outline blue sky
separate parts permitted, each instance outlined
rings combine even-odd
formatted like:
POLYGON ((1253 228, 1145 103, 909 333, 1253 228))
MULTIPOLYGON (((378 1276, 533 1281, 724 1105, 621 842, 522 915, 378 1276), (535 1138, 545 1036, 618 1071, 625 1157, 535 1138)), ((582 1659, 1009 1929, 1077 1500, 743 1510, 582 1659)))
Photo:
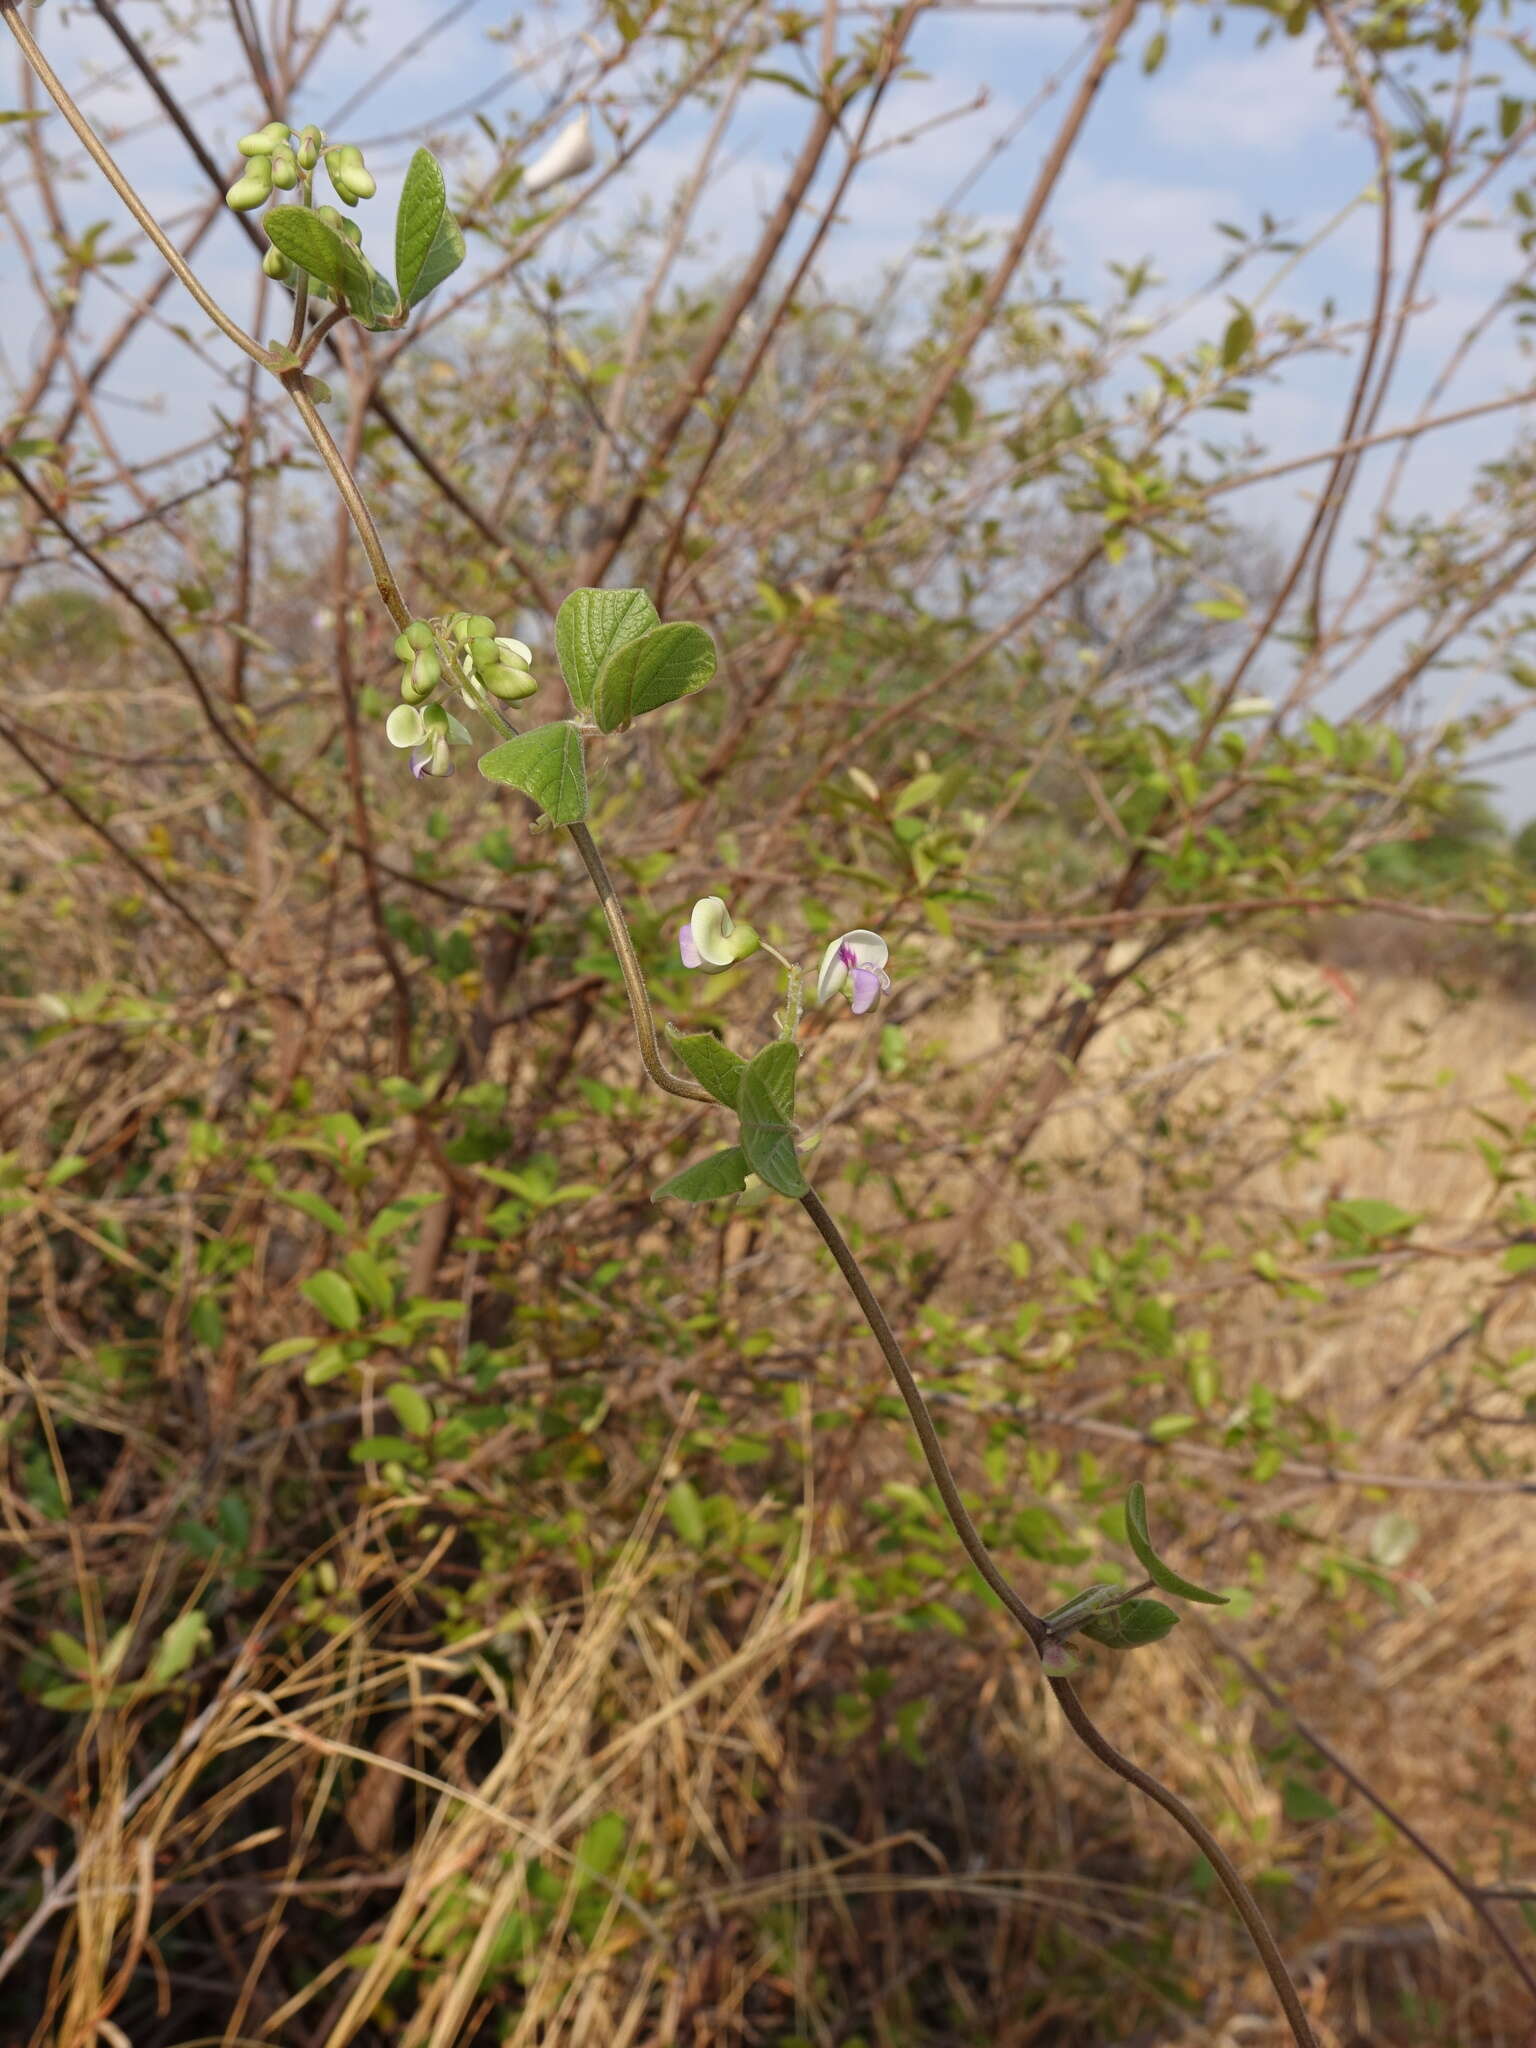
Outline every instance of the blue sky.
MULTIPOLYGON (((1065 284, 1094 302, 1104 297, 1108 262, 1150 258, 1164 281, 1151 302, 1178 305, 1231 249, 1215 222, 1253 224, 1266 206, 1303 240, 1356 201, 1327 243, 1277 283, 1266 307, 1312 318, 1330 294, 1344 313, 1364 313, 1373 287, 1377 209, 1364 196, 1375 172, 1366 137, 1347 117, 1312 36, 1256 47, 1257 14, 1237 11, 1216 37, 1212 14, 1182 8, 1169 25, 1150 9, 1104 88, 1046 219, 1065 284), (1152 34, 1166 24, 1169 50, 1155 77, 1144 77, 1138 57, 1152 34)), ((1086 27, 1073 15, 982 7, 925 16, 912 49, 921 73, 890 93, 879 133, 891 141, 922 127, 916 142, 884 152, 857 183, 834 241, 839 292, 873 285, 1000 135, 1013 139, 975 178, 964 207, 981 224, 1002 229, 1014 219, 1070 93, 1086 27)), ((564 5, 529 13, 519 40, 506 40, 507 13, 474 0, 345 123, 366 144, 382 187, 371 239, 386 238, 398 178, 417 135, 460 149, 466 170, 486 147, 466 107, 473 101, 502 129, 559 115, 581 24, 564 5)), ((1456 338, 1483 312, 1518 260, 1507 228, 1451 233, 1430 273, 1383 425, 1410 420, 1456 338)), ((701 264, 731 258, 776 196, 809 109, 779 87, 749 87, 726 157, 700 209, 701 264)), ((107 412, 126 449, 139 453, 190 439, 206 422, 220 376, 182 355, 169 379, 164 340, 149 333, 113 379, 107 412)), ((203 187, 177 136, 155 115, 139 81, 102 75, 88 96, 88 107, 163 216, 203 201, 203 187)), ((1342 424, 1355 357, 1344 353, 1290 369, 1230 431, 1251 433, 1280 457, 1330 445, 1342 424)), ((169 76, 222 160, 265 111, 223 84, 238 72, 221 13, 201 39, 159 40, 175 60, 169 76)), ((1507 449, 1526 418, 1523 408, 1425 438, 1410 461, 1399 510, 1442 514, 1462 497, 1478 463, 1507 449)), ((379 0, 358 40, 340 39, 313 76, 302 113, 322 121, 409 36, 426 30, 449 9, 379 0)), ((660 209, 689 166, 709 115, 697 106, 683 111, 603 204, 606 236, 643 199, 660 209)), ((1529 347, 1506 319, 1488 335, 1437 409, 1477 402, 1536 383, 1529 347)), ((65 5, 36 15, 38 30, 72 84, 120 61, 98 19, 65 5)), ((1281 541, 1301 532, 1321 470, 1259 486, 1228 499, 1229 509, 1281 541)), ((252 300, 250 257, 232 221, 219 223, 197 267, 242 316, 252 300)), ((1341 588, 1393 452, 1369 457, 1335 561, 1341 588)), ((1513 818, 1536 813, 1536 756, 1491 771, 1513 818)), ((1208 300, 1148 345, 1160 353, 1221 330, 1220 301, 1208 300)), ((79 182, 64 192, 73 221, 122 216, 110 194, 79 182)), ((1481 701, 1482 684, 1446 677, 1430 693, 1436 709, 1481 701)), ((11 314, 2 329, 12 371, 36 344, 11 314)), ((1493 44, 1485 68, 1510 72, 1513 90, 1534 76, 1493 44)), ((550 254, 578 254, 589 227, 578 218, 550 254)), ((1511 183, 1507 176, 1476 211, 1497 217, 1511 183)), ((217 340, 207 355, 233 372, 239 359, 217 340)), ((0 283, 15 275, 16 250, 0 246, 0 283)), ((129 15, 147 33, 160 11, 139 5, 129 15)), ((0 161, 19 147, 14 129, 0 132, 0 161)), ((1518 726, 1499 746, 1520 746, 1518 726)))

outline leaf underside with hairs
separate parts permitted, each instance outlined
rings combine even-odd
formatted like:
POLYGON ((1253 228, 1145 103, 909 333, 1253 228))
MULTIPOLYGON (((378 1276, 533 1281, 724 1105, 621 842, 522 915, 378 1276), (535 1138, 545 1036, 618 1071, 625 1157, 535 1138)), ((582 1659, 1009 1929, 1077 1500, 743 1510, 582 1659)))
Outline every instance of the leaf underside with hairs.
POLYGON ((1130 1599, 1105 1613, 1091 1616, 1079 1624, 1079 1632, 1105 1647, 1113 1649, 1130 1649, 1146 1646, 1165 1638, 1179 1623, 1179 1616, 1162 1602, 1148 1599, 1130 1599))
POLYGON ((677 622, 656 627, 616 648, 605 661, 594 683, 592 707, 600 728, 607 733, 627 726, 632 720, 705 687, 714 677, 718 659, 713 641, 704 628, 690 622, 677 622))

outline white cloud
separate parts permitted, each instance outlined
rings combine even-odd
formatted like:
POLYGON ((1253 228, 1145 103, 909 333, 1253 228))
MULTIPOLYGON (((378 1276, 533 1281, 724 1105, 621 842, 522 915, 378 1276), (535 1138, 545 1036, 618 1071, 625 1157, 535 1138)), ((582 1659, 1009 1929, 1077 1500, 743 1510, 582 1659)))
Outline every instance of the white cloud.
POLYGON ((1225 149, 1240 149, 1246 158, 1261 150, 1278 154, 1297 151, 1339 126, 1342 111, 1336 96, 1336 73, 1318 67, 1315 44, 1310 39, 1289 41, 1249 53, 1206 57, 1178 75, 1155 79, 1144 100, 1144 119, 1151 138, 1169 148, 1207 153, 1225 149))

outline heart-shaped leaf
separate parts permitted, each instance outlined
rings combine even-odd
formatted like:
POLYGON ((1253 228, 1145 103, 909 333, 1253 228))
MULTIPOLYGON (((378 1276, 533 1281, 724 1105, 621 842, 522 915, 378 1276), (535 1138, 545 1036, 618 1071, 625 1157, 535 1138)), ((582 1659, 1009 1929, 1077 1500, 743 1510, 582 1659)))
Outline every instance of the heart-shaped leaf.
POLYGON ((1179 1616, 1163 1602, 1135 1597, 1104 1613, 1092 1616, 1079 1624, 1079 1632, 1106 1647, 1114 1649, 1131 1649, 1148 1645, 1164 1638, 1178 1625, 1179 1616))
POLYGON ((777 1041, 759 1052, 741 1075, 738 1104, 742 1148, 751 1167, 769 1187, 793 1199, 809 1191, 796 1154, 792 1125, 798 1052, 789 1041, 777 1041))
POLYGON ((480 758, 479 771, 489 779, 515 787, 538 803, 554 824, 573 824, 586 817, 587 790, 580 736, 569 722, 544 725, 503 743, 480 758))
POLYGON ((1126 1507, 1127 1536, 1132 1550, 1149 1577, 1161 1588, 1191 1601, 1214 1605, 1229 1604, 1226 1596, 1204 1589, 1185 1579, 1162 1561, 1153 1550, 1148 1528, 1145 1489, 1139 1480, 1130 1489, 1126 1507))
POLYGON ((678 1034, 669 1030, 670 1043, 691 1074, 716 1100, 733 1109, 738 1108, 740 1083, 747 1063, 711 1033, 678 1034))
POLYGON ((607 733, 629 724, 634 719, 704 687, 715 675, 717 660, 714 642, 704 628, 686 621, 657 626, 613 650, 605 661, 594 686, 592 707, 600 728, 607 733))
POLYGON ((604 663, 618 647, 659 625, 659 617, 648 595, 640 589, 606 590, 587 588, 571 591, 559 608, 556 621, 556 644, 561 671, 573 703, 581 710, 591 709, 594 687, 604 663))
POLYGON ((704 1202, 739 1194, 744 1191, 748 1168, 743 1150, 739 1147, 730 1147, 692 1164, 656 1189, 652 1199, 674 1198, 691 1202, 704 1202))

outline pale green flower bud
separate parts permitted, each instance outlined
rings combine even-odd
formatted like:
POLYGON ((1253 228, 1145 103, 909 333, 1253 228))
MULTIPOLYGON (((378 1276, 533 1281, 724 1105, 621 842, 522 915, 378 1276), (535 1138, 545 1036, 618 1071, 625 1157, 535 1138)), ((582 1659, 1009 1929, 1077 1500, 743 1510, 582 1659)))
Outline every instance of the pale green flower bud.
POLYGON ((238 152, 248 158, 270 157, 280 144, 287 141, 292 131, 285 122, 275 120, 267 124, 261 129, 241 138, 237 144, 238 152))
POLYGON ((291 151, 286 149, 277 149, 271 157, 273 183, 281 190, 292 190, 297 186, 299 179, 298 165, 291 151))
POLYGON ((500 652, 494 639, 490 637, 476 637, 470 641, 468 651, 470 660, 477 675, 483 676, 486 671, 500 663, 500 652))
POLYGON ((356 145, 339 145, 326 150, 324 160, 329 178, 338 195, 348 207, 355 206, 360 199, 372 198, 377 190, 376 182, 364 166, 361 151, 356 145))
POLYGON ((322 131, 317 126, 307 125, 300 133, 297 154, 301 170, 311 172, 317 165, 324 140, 322 131))
POLYGON ((361 230, 357 224, 332 206, 324 205, 314 209, 317 216, 340 233, 355 245, 361 245, 361 230))
POLYGON ((517 639, 509 636, 497 636, 495 643, 500 652, 502 662, 514 666, 531 667, 533 657, 531 649, 524 643, 517 639))
POLYGON ((271 194, 273 177, 270 160, 265 157, 256 157, 251 160, 248 171, 226 192, 226 203, 232 210, 245 212, 259 208, 271 194))
POLYGON ((441 680, 441 666, 434 650, 425 649, 414 652, 401 681, 401 694, 409 704, 421 704, 431 695, 441 680))
POLYGON ((480 681, 491 694, 504 701, 515 702, 536 694, 538 682, 526 668, 497 664, 484 671, 478 671, 480 681))
POLYGON ((451 637, 461 646, 466 646, 475 639, 492 639, 495 631, 494 621, 485 615, 474 615, 461 612, 454 615, 449 628, 451 637))
POLYGON ((413 621, 393 642, 393 651, 396 657, 403 662, 408 662, 416 652, 432 649, 435 644, 431 626, 426 621, 413 621))
POLYGON ((295 274, 295 266, 274 246, 268 248, 262 259, 262 268, 269 277, 280 282, 291 282, 295 274))

